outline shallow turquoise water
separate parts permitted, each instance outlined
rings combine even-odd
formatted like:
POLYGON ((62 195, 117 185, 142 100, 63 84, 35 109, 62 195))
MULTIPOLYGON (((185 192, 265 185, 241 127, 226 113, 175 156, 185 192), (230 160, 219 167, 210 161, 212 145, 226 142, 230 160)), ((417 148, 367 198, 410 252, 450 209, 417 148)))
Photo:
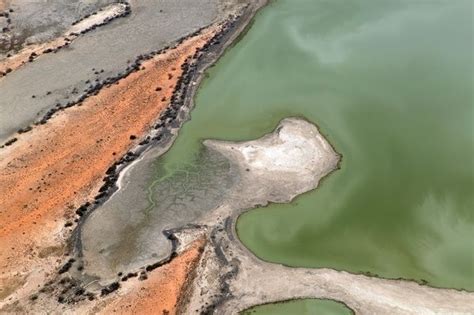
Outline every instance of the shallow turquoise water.
POLYGON ((339 152, 343 154, 342 169, 329 176, 317 190, 297 198, 294 202, 250 211, 238 220, 238 233, 245 245, 262 259, 294 266, 328 267, 356 272, 370 272, 385 277, 424 280, 435 286, 474 289, 473 241, 474 237, 474 174, 473 51, 472 2, 426 0, 394 1, 365 0, 353 1, 280 0, 273 2, 258 15, 252 28, 214 67, 198 93, 191 121, 185 124, 174 146, 159 162, 169 172, 178 171, 183 165, 195 163, 201 140, 207 138, 243 140, 256 138, 274 129, 280 119, 289 116, 303 116, 317 124, 339 152))

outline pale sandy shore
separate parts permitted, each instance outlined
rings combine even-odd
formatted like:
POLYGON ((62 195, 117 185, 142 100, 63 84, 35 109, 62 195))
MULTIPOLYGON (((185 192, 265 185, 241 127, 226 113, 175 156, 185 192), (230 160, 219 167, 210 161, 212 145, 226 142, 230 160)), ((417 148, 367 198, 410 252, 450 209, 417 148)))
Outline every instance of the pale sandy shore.
POLYGON ((214 148, 236 163, 241 171, 241 187, 235 191, 235 196, 207 216, 201 223, 207 226, 209 242, 197 272, 198 276, 194 283, 194 290, 189 300, 187 311, 199 309, 203 312, 211 311, 217 314, 235 314, 254 305, 298 298, 321 298, 337 300, 346 304, 358 314, 469 314, 473 313, 474 293, 449 289, 441 289, 420 285, 412 281, 380 279, 328 269, 291 268, 281 265, 261 261, 240 243, 235 230, 235 221, 241 212, 256 205, 264 205, 269 202, 288 202, 297 195, 317 187, 320 180, 336 168, 340 159, 314 125, 299 119, 284 119, 273 133, 258 140, 240 143, 213 141, 206 141, 205 145, 214 148))

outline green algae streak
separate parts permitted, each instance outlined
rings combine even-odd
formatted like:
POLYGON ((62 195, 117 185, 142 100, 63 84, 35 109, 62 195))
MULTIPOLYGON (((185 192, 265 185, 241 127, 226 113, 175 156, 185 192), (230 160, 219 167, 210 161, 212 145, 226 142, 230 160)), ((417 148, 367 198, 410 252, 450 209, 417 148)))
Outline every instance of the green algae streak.
POLYGON ((296 315, 349 315, 354 314, 347 307, 340 303, 329 300, 307 299, 300 300, 293 300, 281 303, 260 305, 247 310, 241 313, 243 315, 287 315, 291 314, 296 315))
POLYGON ((390 278, 403 278, 427 281, 432 286, 474 289, 473 243, 474 237, 474 166, 473 59, 472 1, 394 1, 366 0, 352 1, 281 0, 272 2, 258 15, 252 28, 211 70, 198 94, 191 121, 185 124, 174 146, 159 162, 170 172, 177 171, 184 165, 195 163, 202 139, 249 140, 272 131, 282 117, 303 116, 320 126, 323 133, 343 156, 342 168, 326 178, 318 189, 299 197, 291 204, 277 204, 248 212, 239 219, 237 228, 240 238, 249 249, 262 259, 292 266, 327 267, 358 273, 367 272, 390 278))

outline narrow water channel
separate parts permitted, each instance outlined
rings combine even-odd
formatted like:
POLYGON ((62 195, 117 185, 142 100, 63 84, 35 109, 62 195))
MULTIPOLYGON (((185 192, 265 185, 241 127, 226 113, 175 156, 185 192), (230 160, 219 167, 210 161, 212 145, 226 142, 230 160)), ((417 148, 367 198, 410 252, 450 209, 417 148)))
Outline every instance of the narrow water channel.
POLYGON ((256 306, 241 313, 243 315, 286 315, 290 314, 307 315, 350 315, 354 313, 343 304, 330 300, 308 299, 303 299, 299 300, 295 300, 279 303, 256 306))
POLYGON ((264 260, 295 266, 324 267, 375 274, 384 277, 414 279, 428 282, 433 286, 474 289, 473 253, 474 223, 472 212, 474 208, 474 175, 473 51, 472 2, 468 0, 447 1, 435 0, 380 1, 376 0, 341 1, 327 0, 276 0, 258 15, 252 28, 211 70, 198 94, 191 121, 185 124, 171 150, 157 162, 169 172, 178 171, 185 165, 196 163, 201 140, 208 138, 235 140, 254 139, 272 130, 283 117, 303 116, 320 126, 322 131, 343 156, 342 169, 330 175, 317 190, 303 195, 290 204, 277 204, 248 212, 238 220, 239 237, 249 249, 264 260))

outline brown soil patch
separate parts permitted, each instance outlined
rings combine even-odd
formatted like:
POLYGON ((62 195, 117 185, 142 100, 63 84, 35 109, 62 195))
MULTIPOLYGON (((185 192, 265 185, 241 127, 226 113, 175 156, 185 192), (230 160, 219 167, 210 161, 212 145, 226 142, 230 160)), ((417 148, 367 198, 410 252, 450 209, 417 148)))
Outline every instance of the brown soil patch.
POLYGON ((9 278, 0 278, 0 300, 5 298, 7 297, 25 283, 25 277, 11 277, 9 278))
POLYGON ((130 291, 109 304, 99 313, 104 314, 172 314, 176 314, 179 310, 178 306, 184 296, 188 286, 192 282, 194 273, 199 261, 205 242, 203 239, 194 242, 191 247, 177 257, 168 264, 161 267, 148 274, 149 278, 142 282, 138 282, 136 286, 130 291))
POLYGON ((95 195, 102 184, 102 179, 107 169, 133 146, 137 144, 162 112, 169 104, 169 100, 182 72, 181 67, 186 58, 194 54, 197 48, 202 46, 215 34, 216 28, 210 28, 199 35, 186 40, 176 48, 168 51, 144 63, 145 69, 131 74, 117 84, 101 90, 99 94, 85 100, 82 106, 72 107, 56 114, 47 124, 36 127, 31 132, 21 135, 14 144, 0 151, 0 276, 10 274, 17 271, 28 273, 33 266, 40 267, 42 272, 46 273, 55 267, 51 260, 47 264, 39 258, 39 253, 44 254, 44 247, 59 246, 64 239, 63 235, 65 220, 74 216, 74 210, 81 204, 95 195), (131 141, 132 134, 138 137, 131 141), (163 89, 156 92, 158 86, 163 89))

